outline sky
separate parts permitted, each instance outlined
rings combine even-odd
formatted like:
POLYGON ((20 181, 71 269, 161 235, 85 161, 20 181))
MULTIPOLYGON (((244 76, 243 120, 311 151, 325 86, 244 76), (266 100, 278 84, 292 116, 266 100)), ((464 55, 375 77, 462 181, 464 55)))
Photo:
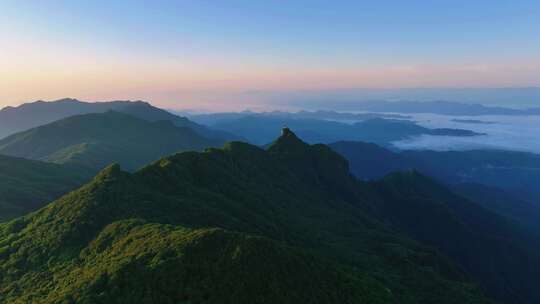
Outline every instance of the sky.
POLYGON ((483 1, 414 1, 320 1, 316 0, 288 1, 186 1, 109 1, 1 0, 0 5, 0 107, 39 99, 50 100, 69 97, 85 100, 142 99, 167 108, 192 108, 230 109, 242 107, 264 107, 265 102, 249 92, 313 92, 344 89, 479 88, 540 87, 540 1, 483 1))

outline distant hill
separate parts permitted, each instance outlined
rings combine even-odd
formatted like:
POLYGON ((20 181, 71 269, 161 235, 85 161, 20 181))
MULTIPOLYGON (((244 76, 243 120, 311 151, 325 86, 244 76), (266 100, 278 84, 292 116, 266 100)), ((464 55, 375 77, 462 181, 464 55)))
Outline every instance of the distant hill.
POLYGON ((131 115, 138 118, 153 122, 164 120, 170 121, 175 125, 181 127, 188 127, 196 131, 203 136, 224 141, 234 139, 239 139, 236 136, 222 132, 213 130, 193 122, 184 117, 178 116, 142 101, 120 101, 98 102, 85 102, 74 99, 62 99, 50 102, 38 101, 24 104, 17 107, 7 107, 0 110, 0 138, 32 128, 50 123, 54 121, 76 115, 95 113, 103 113, 109 111, 115 111, 131 115))
POLYGON ((9 136, 0 141, 0 154, 56 163, 77 165, 92 170, 97 171, 114 162, 122 164, 126 169, 134 170, 165 155, 186 150, 200 150, 209 147, 222 145, 221 140, 214 140, 203 137, 190 128, 186 127, 178 127, 170 121, 159 121, 153 122, 136 118, 129 115, 111 111, 98 114, 88 114, 73 116, 42 126, 9 136))
POLYGON ((86 182, 90 179, 93 173, 83 169, 17 158, 0 155, 0 222, 35 210, 56 199, 86 182))
POLYGON ((362 141, 377 143, 383 145, 390 145, 391 142, 419 135, 452 136, 478 136, 482 134, 460 129, 431 129, 420 126, 413 122, 395 119, 373 118, 351 124, 327 120, 318 119, 296 118, 298 114, 293 114, 294 119, 283 115, 253 114, 236 118, 219 120, 212 127, 242 136, 252 143, 260 145, 266 144, 279 135, 279 129, 284 126, 292 128, 309 143, 329 143, 341 140, 362 141))
POLYGON ((134 173, 122 172, 118 166, 110 166, 95 177, 93 181, 32 214, 0 225, 0 294, 5 302, 59 303, 63 302, 90 303, 381 303, 423 304, 428 303, 490 303, 455 264, 432 248, 428 248, 386 227, 377 217, 384 203, 370 185, 359 182, 350 175, 345 159, 323 145, 310 146, 299 140, 291 131, 287 131, 266 150, 239 142, 228 143, 223 149, 210 149, 203 153, 186 152, 167 157, 134 173))

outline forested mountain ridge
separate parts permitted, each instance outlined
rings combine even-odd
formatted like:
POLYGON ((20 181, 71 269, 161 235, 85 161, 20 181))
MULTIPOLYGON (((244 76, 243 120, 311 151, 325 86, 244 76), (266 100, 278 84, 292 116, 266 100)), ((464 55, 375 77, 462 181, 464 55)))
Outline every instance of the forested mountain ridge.
POLYGON ((350 174, 345 160, 324 145, 309 146, 301 141, 291 132, 286 132, 266 150, 236 141, 221 149, 210 149, 203 153, 183 152, 160 160, 134 173, 123 172, 116 164, 103 171, 90 183, 34 213, 0 225, 0 293, 4 302, 25 302, 48 303, 68 302, 85 303, 145 302, 174 303, 182 302, 203 303, 488 303, 462 271, 442 255, 392 231, 374 217, 383 204, 369 185, 357 182, 350 174))

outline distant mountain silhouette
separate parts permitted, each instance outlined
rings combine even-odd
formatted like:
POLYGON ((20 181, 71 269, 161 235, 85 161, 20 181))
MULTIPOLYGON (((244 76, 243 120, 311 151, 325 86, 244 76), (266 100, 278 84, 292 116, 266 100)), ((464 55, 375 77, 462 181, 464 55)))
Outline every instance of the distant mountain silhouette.
POLYGON ((451 121, 460 123, 475 124, 495 124, 498 122, 488 121, 479 120, 469 119, 452 119, 451 121))
POLYGON ((198 123, 210 126, 217 124, 223 121, 231 120, 253 115, 272 118, 291 119, 312 119, 319 120, 342 121, 355 121, 372 119, 376 118, 397 119, 408 119, 412 117, 397 114, 377 113, 352 113, 318 110, 320 111, 309 111, 287 112, 283 111, 261 112, 244 111, 242 112, 227 112, 203 114, 192 114, 179 112, 179 114, 189 117, 192 120, 198 123))
POLYGON ((21 105, 17 107, 7 107, 0 110, 0 138, 35 127, 47 124, 60 119, 66 118, 70 116, 93 113, 103 113, 109 111, 115 111, 131 115, 135 117, 149 121, 158 121, 165 120, 170 121, 175 125, 181 127, 188 127, 196 131, 207 138, 226 140, 238 139, 236 136, 222 132, 216 131, 195 123, 184 117, 180 117, 142 101, 120 101, 98 102, 85 102, 74 99, 67 98, 49 102, 38 101, 21 105))
POLYGON ((518 115, 539 113, 540 87, 480 88, 413 88, 391 89, 365 89, 360 88, 324 90, 278 91, 270 91, 246 92, 243 97, 250 96, 276 105, 306 109, 328 109, 336 111, 352 112, 365 111, 369 112, 416 113, 431 113, 447 115, 518 115), (504 108, 508 106, 517 108, 504 108), (520 111, 515 109, 525 109, 520 111), (525 107, 529 107, 528 111, 525 107))
POLYGON ((360 102, 351 104, 351 107, 358 111, 386 112, 412 114, 413 113, 428 113, 444 115, 469 116, 490 115, 540 115, 540 108, 516 109, 490 106, 486 106, 479 104, 471 104, 455 102, 441 101, 422 102, 414 101, 401 101, 397 102, 379 101, 374 101, 370 102, 360 102))
POLYGON ((0 154, 50 162, 76 165, 97 171, 114 162, 122 164, 126 169, 134 170, 152 161, 172 153, 188 150, 201 150, 208 147, 222 146, 222 140, 208 139, 188 127, 179 127, 167 120, 153 122, 141 119, 122 113, 109 111, 104 113, 73 116, 9 136, 0 141, 0 154))

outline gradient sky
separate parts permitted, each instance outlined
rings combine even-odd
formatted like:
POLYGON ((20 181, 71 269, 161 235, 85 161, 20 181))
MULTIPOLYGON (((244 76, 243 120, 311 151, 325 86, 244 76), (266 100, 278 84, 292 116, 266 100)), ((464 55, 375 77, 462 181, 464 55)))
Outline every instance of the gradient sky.
POLYGON ((34 100, 73 97, 85 100, 142 99, 170 108, 238 107, 237 97, 246 91, 324 90, 345 88, 490 87, 540 86, 540 1, 460 1, 248 1, 46 1, 2 0, 0 4, 0 106, 34 100))

